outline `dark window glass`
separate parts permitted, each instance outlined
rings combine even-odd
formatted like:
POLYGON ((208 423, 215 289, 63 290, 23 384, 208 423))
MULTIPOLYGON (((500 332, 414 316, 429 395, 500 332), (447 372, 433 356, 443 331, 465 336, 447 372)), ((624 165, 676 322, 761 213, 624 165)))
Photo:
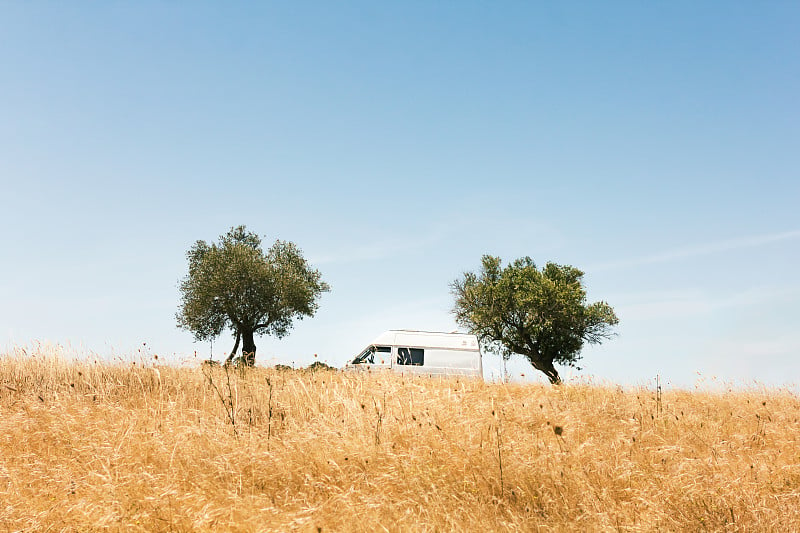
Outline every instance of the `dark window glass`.
POLYGON ((390 353, 391 351, 391 347, 389 346, 377 346, 376 348, 378 353, 390 353))
POLYGON ((417 348, 398 348, 397 365, 404 365, 423 366, 424 362, 424 350, 417 348))

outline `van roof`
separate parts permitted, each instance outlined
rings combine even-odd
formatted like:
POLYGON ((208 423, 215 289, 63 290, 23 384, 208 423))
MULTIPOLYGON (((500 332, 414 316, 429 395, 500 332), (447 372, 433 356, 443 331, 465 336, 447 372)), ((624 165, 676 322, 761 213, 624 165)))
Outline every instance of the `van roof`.
POLYGON ((456 349, 478 350, 478 343, 476 335, 465 333, 454 333, 398 329, 385 331, 373 340, 371 344, 408 345, 406 346, 429 347, 456 349))

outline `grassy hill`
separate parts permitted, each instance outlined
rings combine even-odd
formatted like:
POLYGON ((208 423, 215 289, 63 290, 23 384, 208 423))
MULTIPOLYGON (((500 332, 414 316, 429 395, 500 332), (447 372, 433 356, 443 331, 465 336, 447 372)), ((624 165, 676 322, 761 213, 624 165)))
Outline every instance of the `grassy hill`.
POLYGON ((0 531, 118 531, 455 531, 459 530, 624 531, 800 531, 800 399, 790 392, 775 390, 717 393, 666 391, 659 397, 654 391, 585 385, 503 385, 470 380, 255 369, 244 372, 208 366, 189 368, 122 363, 70 362, 53 355, 15 353, 0 357, 0 531))

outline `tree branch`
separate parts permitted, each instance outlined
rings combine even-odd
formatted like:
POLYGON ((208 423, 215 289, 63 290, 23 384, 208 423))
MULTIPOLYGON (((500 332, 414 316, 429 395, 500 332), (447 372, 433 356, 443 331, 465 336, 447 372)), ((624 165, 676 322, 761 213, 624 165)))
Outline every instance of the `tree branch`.
POLYGON ((255 331, 262 328, 266 328, 273 324, 276 321, 273 319, 269 319, 267 322, 258 324, 255 325, 254 330, 255 331))
POLYGON ((236 338, 234 346, 230 354, 224 363, 228 364, 232 361, 236 354, 238 350, 241 338, 241 331, 237 328, 236 334, 236 338))

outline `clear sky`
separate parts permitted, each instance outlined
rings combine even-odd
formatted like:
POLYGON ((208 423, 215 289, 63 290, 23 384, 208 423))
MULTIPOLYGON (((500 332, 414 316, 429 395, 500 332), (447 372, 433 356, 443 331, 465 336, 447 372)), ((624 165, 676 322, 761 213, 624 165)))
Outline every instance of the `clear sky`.
MULTIPOLYGON (((478 269, 482 253, 570 264, 583 269, 590 299, 610 302, 621 319, 617 339, 584 350, 584 371, 566 374, 626 384, 644 384, 659 374, 668 384, 691 387, 698 378, 776 385, 800 382, 800 4, 793 2, 18 2, 0 4, 0 350, 45 341, 107 356, 134 356, 146 342, 148 352, 181 361, 196 350, 206 357, 212 348, 175 327, 179 279, 186 274, 186 252, 198 238, 209 242, 239 223, 264 236, 267 247, 276 238, 295 241, 332 286, 315 317, 298 323, 289 338, 257 340, 259 362, 306 365, 318 357, 340 366, 385 329, 455 330, 449 284, 464 271, 478 269)), ((227 335, 213 345, 219 358, 233 343, 227 335)), ((486 356, 487 378, 497 374, 498 357, 486 356)), ((518 360, 510 370, 531 380, 532 371, 518 360)))

